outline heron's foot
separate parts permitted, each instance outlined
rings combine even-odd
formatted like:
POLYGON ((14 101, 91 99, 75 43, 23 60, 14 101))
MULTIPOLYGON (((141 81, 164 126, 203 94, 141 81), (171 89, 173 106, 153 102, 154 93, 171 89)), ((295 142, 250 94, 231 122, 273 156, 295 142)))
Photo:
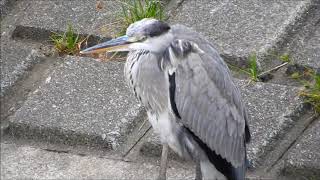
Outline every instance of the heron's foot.
POLYGON ((168 153, 169 149, 168 144, 163 144, 161 159, 160 168, 160 172, 158 177, 157 180, 166 180, 166 175, 168 160, 168 153))
POLYGON ((202 180, 202 175, 201 170, 200 161, 197 161, 196 164, 196 170, 195 175, 196 173, 195 180, 202 180))

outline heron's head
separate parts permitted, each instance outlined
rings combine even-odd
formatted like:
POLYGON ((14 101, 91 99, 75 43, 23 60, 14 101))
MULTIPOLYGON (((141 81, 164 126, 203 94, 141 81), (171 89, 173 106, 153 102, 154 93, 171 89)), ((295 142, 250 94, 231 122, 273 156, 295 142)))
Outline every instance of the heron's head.
POLYGON ((84 54, 104 52, 126 51, 137 50, 146 50, 157 53, 163 52, 170 43, 172 41, 173 37, 171 33, 169 33, 170 27, 169 25, 161 21, 148 18, 143 19, 132 24, 127 28, 126 35, 111 40, 94 46, 81 51, 80 53, 84 54))

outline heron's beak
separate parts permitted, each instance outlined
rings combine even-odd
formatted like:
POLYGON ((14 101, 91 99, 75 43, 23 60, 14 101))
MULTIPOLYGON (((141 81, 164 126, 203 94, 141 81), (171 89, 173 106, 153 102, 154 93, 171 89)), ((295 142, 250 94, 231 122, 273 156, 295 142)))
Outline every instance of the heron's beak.
POLYGON ((126 36, 122 36, 115 39, 109 40, 111 41, 104 42, 88 48, 81 51, 80 50, 80 54, 84 54, 97 53, 106 52, 123 51, 127 51, 129 50, 128 47, 131 42, 132 44, 132 41, 129 41, 129 40, 128 36, 124 35, 126 36))

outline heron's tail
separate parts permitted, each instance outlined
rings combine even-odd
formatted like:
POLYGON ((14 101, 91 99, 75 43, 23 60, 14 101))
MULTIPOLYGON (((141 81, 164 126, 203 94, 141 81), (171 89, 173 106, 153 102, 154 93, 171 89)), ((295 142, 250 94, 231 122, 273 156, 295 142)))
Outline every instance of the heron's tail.
POLYGON ((244 160, 242 165, 238 167, 234 167, 231 163, 226 160, 219 155, 218 155, 213 151, 207 147, 206 153, 209 160, 219 172, 223 174, 227 179, 228 180, 244 180, 245 178, 246 169, 247 169, 246 161, 244 160))
POLYGON ((245 178, 245 174, 247 167, 246 158, 247 160, 247 155, 245 155, 245 158, 243 162, 243 165, 238 167, 234 167, 230 162, 223 158, 213 150, 212 150, 199 138, 190 130, 186 127, 186 131, 188 131, 188 134, 192 136, 193 139, 205 153, 209 161, 214 167, 214 168, 222 174, 228 179, 226 180, 244 180, 245 178))

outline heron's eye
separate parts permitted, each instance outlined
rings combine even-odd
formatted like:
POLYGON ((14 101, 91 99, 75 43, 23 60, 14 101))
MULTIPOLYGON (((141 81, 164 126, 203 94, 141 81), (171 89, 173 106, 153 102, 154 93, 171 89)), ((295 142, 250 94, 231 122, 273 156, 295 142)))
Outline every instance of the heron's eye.
POLYGON ((145 40, 147 38, 144 36, 135 36, 133 37, 129 37, 129 41, 134 43, 135 42, 140 42, 145 40))
POLYGON ((141 42, 142 41, 146 40, 147 37, 145 36, 141 36, 136 39, 139 39, 137 40, 141 42))

